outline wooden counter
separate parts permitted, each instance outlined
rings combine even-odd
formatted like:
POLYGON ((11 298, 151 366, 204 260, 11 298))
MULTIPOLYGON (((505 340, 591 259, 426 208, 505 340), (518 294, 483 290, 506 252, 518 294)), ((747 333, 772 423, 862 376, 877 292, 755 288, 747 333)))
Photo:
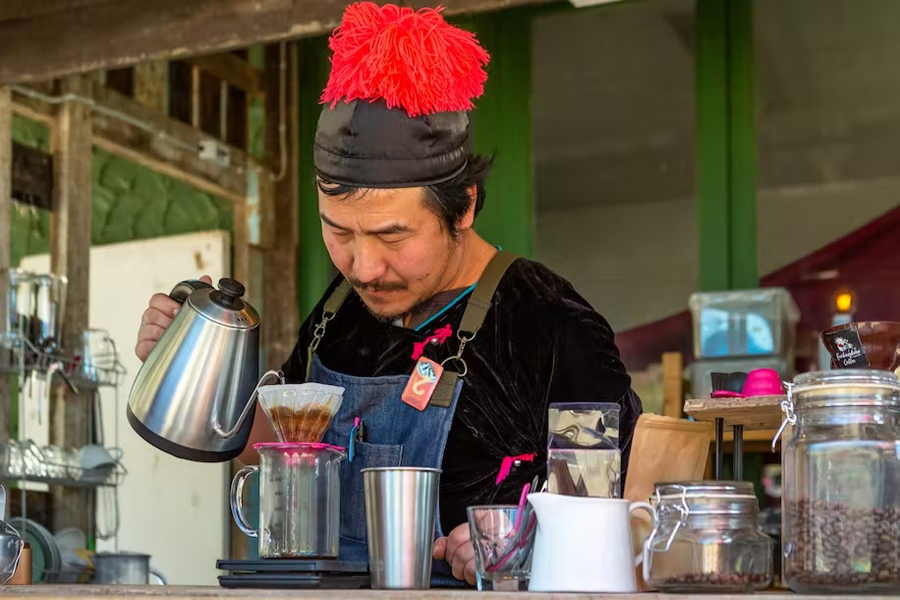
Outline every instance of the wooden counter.
MULTIPOLYGON (((355 598, 377 600, 410 600, 416 598, 439 600, 485 600, 485 594, 490 594, 490 600, 515 600, 524 594, 535 597, 575 600, 659 600, 663 598, 674 600, 709 600, 716 598, 735 600, 745 600, 751 595, 683 594, 658 594, 654 593, 636 594, 532 594, 525 592, 484 592, 451 590, 409 591, 331 590, 231 590, 218 587, 145 586, 34 585, 30 586, 0 586, 0 596, 25 596, 41 600, 74 599, 94 600, 99 596, 114 596, 118 598, 133 598, 142 600, 149 597, 165 598, 169 600, 194 600, 198 598, 221 598, 254 600, 260 598, 308 600, 333 600, 345 598, 355 598)), ((838 595, 820 596, 797 595, 781 590, 754 594, 768 600, 858 600, 865 598, 884 600, 900 600, 900 591, 895 595, 863 596, 838 595)))

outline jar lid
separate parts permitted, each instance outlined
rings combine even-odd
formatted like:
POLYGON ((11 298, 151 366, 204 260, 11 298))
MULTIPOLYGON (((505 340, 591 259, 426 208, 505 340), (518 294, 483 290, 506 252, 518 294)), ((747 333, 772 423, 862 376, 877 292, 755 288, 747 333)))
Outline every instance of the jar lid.
POLYGON ((791 394, 795 404, 800 408, 804 405, 851 406, 862 406, 893 405, 900 404, 900 379, 894 372, 871 369, 837 369, 828 371, 819 371, 800 374, 794 378, 791 394))
POLYGON ((758 502, 752 483, 743 481, 716 481, 702 480, 700 481, 672 482, 660 482, 655 485, 654 500, 661 510, 676 510, 684 516, 704 514, 744 515, 758 513, 758 502))

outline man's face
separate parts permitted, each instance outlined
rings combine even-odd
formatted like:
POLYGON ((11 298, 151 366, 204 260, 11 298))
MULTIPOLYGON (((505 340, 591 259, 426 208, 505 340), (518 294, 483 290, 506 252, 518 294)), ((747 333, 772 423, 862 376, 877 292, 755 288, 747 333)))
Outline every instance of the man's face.
POLYGON ((319 207, 324 241, 333 262, 346 279, 350 282, 370 311, 379 318, 389 320, 403 316, 441 290, 449 273, 448 267, 458 246, 439 218, 424 205, 422 188, 402 188, 398 189, 372 189, 349 198, 326 195, 319 189, 319 207))

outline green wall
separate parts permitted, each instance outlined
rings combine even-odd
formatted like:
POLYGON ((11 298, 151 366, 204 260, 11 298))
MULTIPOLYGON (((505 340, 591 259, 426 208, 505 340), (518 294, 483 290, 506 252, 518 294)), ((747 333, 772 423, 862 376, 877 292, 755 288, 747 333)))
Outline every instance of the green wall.
POLYGON ((321 109, 319 98, 327 80, 329 71, 329 57, 327 37, 303 39, 300 43, 299 146, 299 187, 298 234, 299 238, 297 264, 299 314, 301 321, 307 317, 323 294, 331 278, 332 264, 322 239, 315 182, 315 172, 313 164, 313 149, 315 130, 321 109))
MULTIPOLYGON (((92 244, 99 245, 211 230, 232 230, 233 210, 229 201, 200 191, 180 181, 153 171, 94 147, 92 166, 92 244)), ((11 243, 12 264, 17 266, 24 256, 50 252, 49 213, 14 202, 11 221, 11 243)), ((49 131, 45 125, 16 117, 13 122, 13 140, 48 151, 49 145, 49 131)))
POLYGON ((475 152, 495 155, 494 167, 485 185, 486 195, 485 205, 476 222, 476 230, 488 241, 525 256, 532 256, 534 231, 533 169, 531 147, 531 21, 535 12, 530 6, 454 19, 454 23, 474 33, 491 58, 487 68, 488 78, 483 96, 475 101, 476 107, 472 114, 472 127, 475 152))

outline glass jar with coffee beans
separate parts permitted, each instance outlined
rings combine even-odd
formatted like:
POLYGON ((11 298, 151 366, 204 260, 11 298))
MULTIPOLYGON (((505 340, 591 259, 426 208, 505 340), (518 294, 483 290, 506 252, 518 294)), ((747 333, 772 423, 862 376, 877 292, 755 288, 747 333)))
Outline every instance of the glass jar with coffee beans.
POLYGON ((705 591, 748 592, 767 588, 772 579, 772 540, 758 529, 758 502, 752 483, 736 481, 698 481, 696 482, 660 483, 655 486, 653 501, 658 511, 658 524, 648 539, 643 568, 645 581, 651 586, 665 592, 701 592, 705 591))
POLYGON ((784 581, 796 593, 881 592, 900 588, 900 380, 894 373, 874 370, 835 370, 802 374, 796 377, 782 406, 785 413, 783 448, 783 529, 784 581))

